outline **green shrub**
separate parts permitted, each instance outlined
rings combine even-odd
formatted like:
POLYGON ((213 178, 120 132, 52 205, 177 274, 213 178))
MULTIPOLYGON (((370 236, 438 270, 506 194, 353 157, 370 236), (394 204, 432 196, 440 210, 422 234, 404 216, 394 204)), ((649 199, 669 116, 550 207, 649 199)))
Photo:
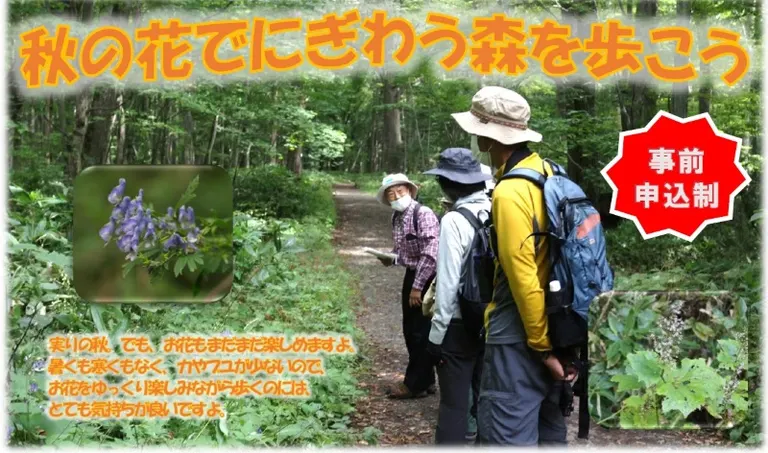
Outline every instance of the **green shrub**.
POLYGON ((315 217, 329 221, 335 221, 335 208, 331 190, 332 178, 318 173, 308 173, 299 177, 283 167, 270 166, 246 170, 240 169, 237 174, 234 185, 234 197, 236 210, 256 210, 278 218, 302 220, 306 217, 315 217))

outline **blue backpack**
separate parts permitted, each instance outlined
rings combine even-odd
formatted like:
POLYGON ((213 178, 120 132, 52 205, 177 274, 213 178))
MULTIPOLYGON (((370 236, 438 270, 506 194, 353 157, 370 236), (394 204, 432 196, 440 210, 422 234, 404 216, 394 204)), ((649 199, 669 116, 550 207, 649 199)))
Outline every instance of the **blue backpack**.
POLYGON ((588 437, 589 416, 586 409, 588 360, 587 355, 587 328, 590 303, 599 295, 613 289, 614 273, 606 258, 606 243, 599 213, 579 186, 569 178, 563 167, 549 159, 543 159, 551 166, 553 175, 547 176, 544 167, 541 172, 525 168, 514 168, 502 176, 497 184, 506 179, 519 178, 529 180, 542 189, 549 221, 548 231, 532 234, 548 236, 551 267, 550 282, 556 280, 560 282, 561 290, 553 294, 546 288, 546 308, 549 337, 555 352, 563 354, 579 368, 579 377, 573 393, 580 396, 580 410, 579 437, 588 437), (573 358, 575 348, 581 349, 579 360, 573 358))

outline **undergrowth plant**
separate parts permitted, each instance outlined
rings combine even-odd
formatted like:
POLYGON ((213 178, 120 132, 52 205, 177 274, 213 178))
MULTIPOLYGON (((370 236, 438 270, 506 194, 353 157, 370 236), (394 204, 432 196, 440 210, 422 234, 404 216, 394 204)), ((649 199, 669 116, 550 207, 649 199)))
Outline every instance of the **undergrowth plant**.
POLYGON ((72 286, 72 247, 67 232, 71 219, 70 205, 66 201, 67 186, 53 185, 40 191, 27 191, 18 187, 12 188, 9 233, 10 276, 9 339, 8 407, 10 411, 8 441, 15 446, 50 445, 58 447, 87 446, 135 447, 154 446, 177 447, 327 445, 352 445, 363 439, 376 442, 370 431, 356 432, 349 424, 355 401, 360 394, 355 376, 360 363, 356 356, 328 356, 325 360, 326 376, 310 378, 312 397, 305 400, 278 400, 247 398, 224 398, 225 418, 213 420, 157 420, 137 419, 70 421, 49 419, 45 414, 47 357, 45 336, 55 333, 104 333, 114 341, 122 334, 137 333, 146 334, 156 344, 166 334, 183 332, 224 335, 239 333, 277 332, 289 335, 303 333, 337 333, 351 335, 357 344, 361 336, 354 324, 353 300, 357 296, 351 275, 346 273, 330 245, 331 231, 326 213, 297 220, 273 218, 251 210, 234 212, 234 282, 228 297, 214 304, 88 304, 78 298, 72 286))

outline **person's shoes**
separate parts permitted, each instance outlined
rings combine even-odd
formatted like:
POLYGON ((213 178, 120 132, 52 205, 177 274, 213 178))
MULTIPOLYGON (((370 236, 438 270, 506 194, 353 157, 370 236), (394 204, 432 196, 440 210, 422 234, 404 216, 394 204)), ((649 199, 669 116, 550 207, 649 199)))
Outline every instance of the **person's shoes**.
POLYGON ((469 443, 467 444, 472 444, 476 443, 477 437, 477 433, 475 432, 467 432, 465 435, 465 440, 469 443))
POLYGON ((427 396, 427 392, 422 392, 415 394, 410 391, 407 386, 401 383, 395 387, 388 390, 387 394, 388 398, 393 399, 406 399, 419 398, 427 396))
POLYGON ((427 388, 427 393, 431 395, 431 394, 435 394, 437 393, 437 389, 435 385, 433 384, 427 388))

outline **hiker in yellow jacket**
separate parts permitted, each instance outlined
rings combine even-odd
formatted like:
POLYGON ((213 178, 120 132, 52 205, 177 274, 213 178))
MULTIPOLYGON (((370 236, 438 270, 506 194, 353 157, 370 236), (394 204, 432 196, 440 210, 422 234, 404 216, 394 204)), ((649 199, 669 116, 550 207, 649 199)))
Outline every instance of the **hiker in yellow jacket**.
MULTIPOLYGON (((558 406, 564 380, 574 378, 572 370, 566 370, 557 358, 549 353, 552 349, 548 336, 544 296, 550 270, 547 237, 530 235, 547 230, 548 220, 542 192, 531 182, 521 179, 509 179, 497 183, 492 196, 492 213, 495 235, 495 253, 497 257, 493 299, 485 312, 486 345, 478 408, 478 442, 484 444, 511 445, 562 444, 566 443, 566 424, 558 406)), ((480 152, 490 152, 492 165, 497 168, 496 181, 513 168, 529 168, 550 175, 552 171, 539 155, 528 148, 527 142, 541 142, 542 135, 526 127, 530 116, 530 108, 526 100, 516 92, 500 87, 488 86, 474 94, 470 111, 451 115, 466 132, 477 136, 480 152)))

